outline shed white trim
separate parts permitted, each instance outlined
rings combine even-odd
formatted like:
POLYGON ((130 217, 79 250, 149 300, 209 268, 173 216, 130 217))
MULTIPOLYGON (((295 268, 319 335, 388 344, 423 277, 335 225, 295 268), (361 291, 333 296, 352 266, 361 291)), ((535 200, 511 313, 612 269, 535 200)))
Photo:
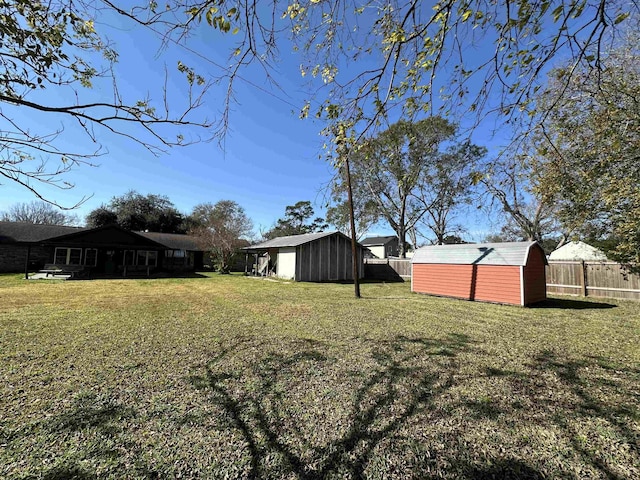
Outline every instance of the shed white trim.
POLYGON ((520 280, 520 305, 524 306, 525 304, 525 300, 524 279, 524 266, 520 266, 519 268, 520 280))

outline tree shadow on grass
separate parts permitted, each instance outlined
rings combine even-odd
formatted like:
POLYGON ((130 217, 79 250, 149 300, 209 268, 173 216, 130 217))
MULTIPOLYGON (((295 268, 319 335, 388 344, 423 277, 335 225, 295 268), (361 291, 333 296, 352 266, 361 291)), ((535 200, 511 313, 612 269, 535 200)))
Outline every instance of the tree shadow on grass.
MULTIPOLYGON (((203 374, 191 375, 188 380, 197 389, 202 391, 219 410, 217 417, 228 419, 217 427, 240 435, 248 453, 249 458, 243 478, 269 478, 292 477, 302 479, 347 478, 363 478, 370 475, 371 464, 380 461, 380 450, 393 449, 395 441, 407 441, 403 429, 410 427, 418 416, 437 412, 438 407, 435 402, 457 384, 456 378, 459 368, 457 356, 473 348, 473 341, 467 335, 453 334, 437 340, 399 336, 389 341, 370 342, 370 353, 365 371, 360 364, 342 374, 339 380, 333 378, 325 395, 340 412, 335 415, 333 411, 313 411, 313 404, 330 409, 323 401, 297 405, 306 398, 295 391, 297 383, 303 382, 312 389, 320 386, 320 390, 308 391, 307 395, 322 395, 322 377, 333 375, 336 361, 321 343, 308 343, 283 351, 270 353, 240 372, 221 368, 235 348, 221 349, 203 369, 203 374), (302 425, 297 419, 306 415, 318 418, 314 426, 302 425), (252 384, 252 390, 244 388, 238 393, 237 386, 252 384), (334 391, 342 382, 345 392, 334 391), (334 421, 327 421, 323 416, 330 416, 334 421), (320 384, 313 384, 317 375, 320 384)), ((463 470, 473 472, 475 467, 462 466, 463 470)))
POLYGON ((78 465, 72 464, 73 465, 56 466, 46 471, 40 478, 43 480, 90 480, 98 478, 96 475, 87 471, 78 465))
MULTIPOLYGON (((48 480, 86 480, 100 478, 96 473, 82 464, 87 459, 103 461, 107 464, 114 464, 122 454, 118 448, 119 442, 109 444, 106 440, 114 438, 123 433, 132 418, 136 416, 136 410, 115 401, 110 394, 98 394, 91 392, 78 392, 68 408, 59 413, 34 424, 15 434, 13 440, 21 436, 29 436, 32 429, 48 431, 50 437, 63 444, 68 442, 75 447, 66 447, 63 455, 52 456, 42 471, 36 477, 48 480), (81 432, 82 441, 76 444, 77 432, 81 432)), ((146 468, 142 461, 136 460, 136 469, 140 472, 144 472, 146 468)), ((144 478, 153 478, 153 476, 144 474, 144 478)))
MULTIPOLYGON (((486 366, 468 374, 463 363, 473 356, 495 362, 468 335, 452 334, 443 339, 397 336, 390 340, 353 339, 358 356, 344 358, 344 345, 333 351, 328 344, 312 341, 269 344, 265 339, 258 346, 250 341, 220 349, 205 365, 197 366, 187 381, 205 396, 215 412, 202 422, 233 440, 234 448, 244 451, 240 467, 237 452, 233 456, 241 478, 286 478, 309 479, 338 478, 383 478, 394 475, 403 478, 521 479, 570 478, 580 469, 607 479, 635 478, 621 475, 606 457, 607 452, 582 445, 580 437, 593 428, 589 421, 601 421, 616 432, 617 437, 630 446, 629 455, 637 457, 637 436, 632 427, 638 418, 630 385, 607 386, 607 379, 583 379, 582 368, 601 368, 614 375, 620 368, 596 357, 575 362, 546 351, 534 359, 529 371, 486 366), (611 388, 630 402, 607 402, 593 396, 592 389, 611 388), (537 431, 548 432, 550 438, 559 435, 551 444, 534 436, 537 431), (529 445, 534 457, 529 460, 521 445, 529 445), (239 350, 254 352, 252 357, 236 357, 239 350), (576 431, 575 423, 585 420, 586 424, 576 431), (481 381, 485 387, 473 389, 481 381), (562 450, 567 443, 571 451, 562 450)), ((624 371, 622 375, 639 377, 638 372, 624 371)))
POLYGON ((51 418, 48 422, 49 430, 58 432, 67 430, 76 431, 88 428, 96 428, 107 434, 118 428, 118 424, 127 419, 135 416, 135 411, 131 408, 115 402, 111 398, 106 398, 91 394, 92 395, 81 395, 74 401, 74 405, 70 408, 51 418))
POLYGON ((637 387, 640 383, 640 369, 610 364, 607 359, 597 356, 589 356, 575 360, 549 350, 543 352, 535 358, 532 364, 534 375, 543 376, 548 373, 555 375, 562 385, 562 389, 571 395, 571 405, 565 405, 566 399, 562 400, 551 399, 547 400, 549 410, 556 412, 553 419, 566 433, 575 452, 581 456, 584 461, 606 478, 614 480, 634 477, 633 473, 628 477, 615 461, 612 456, 590 438, 588 430, 580 431, 580 425, 594 423, 598 425, 596 434, 590 433, 594 437, 601 436, 611 446, 624 446, 618 453, 631 458, 640 470, 640 433, 637 429, 637 425, 640 420, 640 411, 637 387))
POLYGON ((579 300, 560 298, 548 298, 547 300, 531 305, 530 308, 539 309, 556 309, 573 310, 596 309, 607 309, 616 308, 616 305, 597 301, 579 300))
POLYGON ((489 465, 468 465, 466 478, 470 480, 482 480, 513 479, 544 480, 546 477, 526 463, 516 459, 500 459, 489 465))

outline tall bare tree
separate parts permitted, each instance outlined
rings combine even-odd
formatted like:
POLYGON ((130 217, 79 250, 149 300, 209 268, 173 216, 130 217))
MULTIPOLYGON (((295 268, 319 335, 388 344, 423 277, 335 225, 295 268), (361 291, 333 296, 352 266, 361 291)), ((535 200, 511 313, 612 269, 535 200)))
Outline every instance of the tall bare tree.
POLYGON ((416 193, 427 171, 440 157, 440 146, 443 142, 452 138, 456 131, 456 126, 441 117, 431 117, 415 123, 400 121, 378 135, 366 141, 352 158, 352 169, 357 183, 354 184, 356 198, 375 202, 379 216, 385 220, 399 237, 399 255, 403 258, 406 254, 406 238, 409 230, 414 229, 426 212, 425 204, 417 200, 416 193))
POLYGON ((33 201, 28 203, 18 203, 10 206, 7 211, 0 213, 0 220, 5 221, 23 222, 37 224, 60 225, 77 225, 79 222, 77 215, 66 213, 48 203, 41 201, 33 201))
POLYGON ((487 163, 484 171, 478 173, 476 179, 484 188, 489 197, 490 208, 496 206, 503 216, 509 231, 504 233, 524 240, 535 240, 541 242, 544 236, 554 232, 557 225, 554 221, 556 213, 556 196, 544 193, 539 188, 543 168, 543 161, 535 154, 535 146, 531 146, 528 153, 521 152, 510 154, 506 154, 487 163))
MULTIPOLYGON (((444 244, 448 237, 461 233, 463 227, 455 222, 460 206, 471 203, 474 186, 473 178, 480 161, 486 154, 486 148, 475 145, 468 141, 452 144, 447 150, 429 161, 422 175, 421 181, 415 190, 414 194, 425 213, 419 222, 431 232, 434 244, 444 244)), ((414 245, 416 241, 414 236, 414 245)))

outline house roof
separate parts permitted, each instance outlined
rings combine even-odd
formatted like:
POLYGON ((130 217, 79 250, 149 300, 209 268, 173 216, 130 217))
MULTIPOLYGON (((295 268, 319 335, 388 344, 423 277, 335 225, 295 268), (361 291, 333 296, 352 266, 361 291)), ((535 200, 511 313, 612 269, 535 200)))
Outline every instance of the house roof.
POLYGON ((164 233, 156 232, 134 232, 138 234, 165 246, 170 249, 179 250, 199 251, 203 249, 199 245, 195 236, 184 234, 164 233))
POLYGON ((80 229, 76 231, 47 239, 43 242, 54 245, 105 248, 117 248, 146 247, 161 248, 165 246, 153 240, 143 236, 133 231, 129 230, 114 224, 97 227, 80 229))
POLYGON ((324 232, 296 235, 279 237, 257 244, 246 247, 243 250, 265 250, 271 248, 294 247, 308 243, 321 238, 336 234, 349 238, 345 235, 337 231, 332 231, 328 232, 324 232))
POLYGON ((47 225, 35 224, 24 222, 14 222, 0 221, 0 243, 31 243, 43 241, 56 237, 86 230, 86 228, 56 225, 47 225))
POLYGON ((393 235, 391 236, 386 236, 368 237, 361 241, 360 243, 365 246, 369 246, 384 245, 393 240, 397 239, 397 236, 393 235))
POLYGON ((504 265, 525 266, 531 248, 542 248, 535 242, 505 242, 503 243, 465 244, 439 245, 427 246, 416 250, 411 263, 447 264, 504 265))
POLYGON ((607 261, 608 259, 602 251, 582 241, 574 241, 566 244, 552 252, 549 256, 549 260, 581 261, 583 260, 598 261, 607 261))
MULTIPOLYGON (((117 231, 129 236, 144 238, 143 242, 147 242, 151 245, 163 246, 170 249, 191 250, 201 250, 197 243, 195 237, 189 235, 153 232, 133 232, 114 225, 95 228, 74 227, 55 225, 43 225, 24 222, 12 222, 0 221, 0 244, 15 243, 32 243, 45 242, 49 243, 76 242, 87 236, 104 235, 99 232, 108 231, 112 232, 117 231)), ((111 243, 118 242, 112 239, 111 243)))

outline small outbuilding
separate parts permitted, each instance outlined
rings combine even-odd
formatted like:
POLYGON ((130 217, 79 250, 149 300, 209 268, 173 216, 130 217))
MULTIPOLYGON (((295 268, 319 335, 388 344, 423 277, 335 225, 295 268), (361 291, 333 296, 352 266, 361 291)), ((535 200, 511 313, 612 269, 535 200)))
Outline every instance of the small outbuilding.
POLYGON ((546 300, 546 281, 545 274, 546 258, 543 250, 537 242, 506 242, 502 243, 439 245, 423 247, 417 250, 412 259, 412 283, 411 287, 413 292, 472 300, 525 306, 546 300))
MULTIPOLYGON (((340 232, 334 231, 280 237, 244 248, 248 261, 250 255, 256 258, 252 270, 254 274, 265 275, 272 274, 280 278, 312 282, 353 280, 352 252, 351 239, 340 232)), ((363 278, 363 245, 357 244, 358 270, 359 278, 363 278)))
POLYGON ((602 251, 582 241, 572 241, 553 251, 549 256, 549 261, 581 261, 604 262, 608 261, 608 259, 602 251))
POLYGON ((375 258, 379 258, 381 259, 398 256, 399 250, 399 241, 398 237, 394 235, 395 236, 386 236, 368 237, 361 241, 361 244, 368 249, 375 258))

